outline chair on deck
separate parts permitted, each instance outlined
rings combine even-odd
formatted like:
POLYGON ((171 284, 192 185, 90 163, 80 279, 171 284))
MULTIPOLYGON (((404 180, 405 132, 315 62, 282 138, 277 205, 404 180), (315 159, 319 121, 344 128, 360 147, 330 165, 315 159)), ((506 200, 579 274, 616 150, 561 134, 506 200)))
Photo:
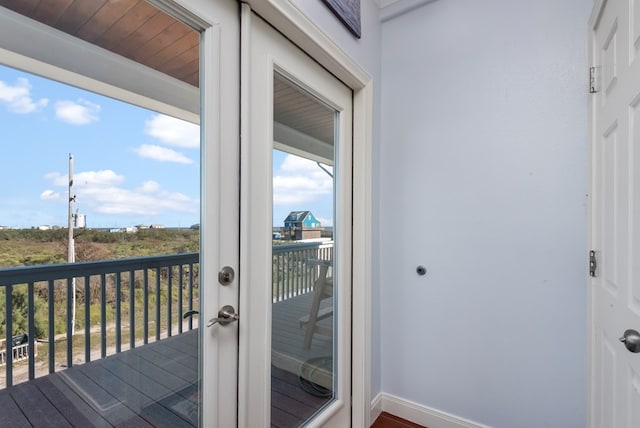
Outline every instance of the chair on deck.
POLYGON ((317 325, 318 322, 333 315, 333 305, 324 308, 320 308, 321 304, 324 299, 332 297, 333 293, 333 277, 327 276, 329 268, 332 267, 332 261, 312 259, 305 262, 308 264, 319 266, 319 274, 317 279, 313 285, 313 298, 309 314, 304 316, 299 319, 300 327, 305 330, 304 345, 305 349, 309 349, 311 345, 313 334, 316 333, 332 336, 332 328, 317 325))

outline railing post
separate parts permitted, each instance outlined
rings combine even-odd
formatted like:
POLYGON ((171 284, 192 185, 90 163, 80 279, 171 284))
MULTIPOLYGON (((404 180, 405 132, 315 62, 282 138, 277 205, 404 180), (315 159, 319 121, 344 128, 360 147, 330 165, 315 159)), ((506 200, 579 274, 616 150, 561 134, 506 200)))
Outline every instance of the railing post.
POLYGON ((27 287, 28 295, 28 356, 29 360, 28 363, 29 379, 31 380, 35 378, 35 318, 34 286, 34 282, 29 282, 27 287))
POLYGON ((178 293, 178 332, 181 334, 183 331, 183 302, 183 266, 181 263, 178 268, 179 281, 178 288, 179 286, 178 293))
POLYGON ((115 334, 116 348, 116 353, 120 353, 121 351, 122 328, 121 319, 121 273, 116 271, 115 276, 115 316, 116 330, 115 334))
POLYGON ((6 329, 5 334, 6 340, 5 344, 6 366, 6 387, 12 386, 13 377, 12 364, 13 360, 12 343, 13 326, 12 307, 12 294, 13 288, 11 284, 10 284, 5 287, 5 305, 6 321, 5 325, 6 329))
POLYGON ((85 324, 85 362, 89 362, 91 359, 91 329, 90 298, 91 293, 90 284, 90 276, 86 275, 84 278, 84 292, 85 324))
POLYGON ((149 306, 148 308, 149 300, 149 295, 148 270, 149 269, 145 268, 143 274, 143 287, 144 303, 143 318, 144 344, 148 344, 149 328, 149 306))
MULTIPOLYGON (((189 263, 189 294, 188 292, 189 299, 189 309, 190 311, 194 309, 193 306, 193 283, 194 279, 193 270, 193 263, 189 263)), ((193 330, 193 317, 189 317, 189 321, 188 322, 189 326, 189 330, 193 330)))
POLYGON ((73 302, 72 295, 73 291, 72 278, 68 277, 67 280, 67 330, 66 334, 67 340, 67 367, 72 367, 73 351, 73 337, 72 333, 73 329, 73 318, 72 320, 73 302))
POLYGON ((100 274, 100 278, 101 308, 101 359, 106 357, 106 302, 106 274, 100 274))
POLYGON ((130 286, 129 295, 129 307, 130 341, 130 349, 135 349, 135 338, 136 334, 135 325, 135 271, 130 269, 129 274, 129 288, 130 286))
POLYGON ((55 312, 54 303, 54 280, 49 280, 48 283, 48 349, 49 369, 49 373, 54 373, 55 369, 55 331, 54 316, 55 312))
POLYGON ((172 337, 172 282, 173 266, 168 266, 167 269, 167 337, 172 337))
POLYGON ((156 286, 155 290, 156 294, 155 298, 156 302, 155 310, 156 336, 156 341, 160 340, 161 324, 160 295, 161 268, 156 268, 156 286))

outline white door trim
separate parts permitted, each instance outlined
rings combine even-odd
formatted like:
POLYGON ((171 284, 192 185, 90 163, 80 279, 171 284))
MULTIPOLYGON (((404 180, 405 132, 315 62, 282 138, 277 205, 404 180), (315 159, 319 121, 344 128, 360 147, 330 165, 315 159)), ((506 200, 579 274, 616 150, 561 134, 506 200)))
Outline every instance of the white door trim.
POLYGON ((356 427, 370 427, 371 386, 371 280, 372 258, 371 237, 373 232, 371 215, 372 209, 372 162, 371 149, 372 141, 373 79, 289 0, 247 0, 248 6, 353 90, 353 220, 352 317, 352 361, 358 361, 352 367, 352 415, 351 426, 356 427))

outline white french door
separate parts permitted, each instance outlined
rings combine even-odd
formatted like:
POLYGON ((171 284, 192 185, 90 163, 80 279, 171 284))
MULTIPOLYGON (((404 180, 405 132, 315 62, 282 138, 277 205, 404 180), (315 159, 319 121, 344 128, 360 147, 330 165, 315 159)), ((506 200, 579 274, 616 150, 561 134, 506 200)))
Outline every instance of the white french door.
MULTIPOLYGON (((119 18, 135 21, 144 13, 183 29, 199 48, 199 86, 164 74, 115 51, 109 52, 74 34, 65 34, 25 16, 0 8, 0 33, 7 34, 0 44, 1 62, 158 112, 200 125, 200 199, 199 329, 190 332, 190 349, 164 341, 164 346, 180 350, 190 375, 189 395, 184 390, 166 391, 181 375, 144 364, 122 371, 111 391, 125 416, 100 415, 116 426, 131 417, 144 419, 144 413, 170 396, 178 402, 165 415, 189 413, 188 423, 206 427, 319 426, 350 426, 351 416, 352 168, 352 91, 246 7, 233 0, 128 0, 119 5, 129 11, 119 18), (232 308, 239 318, 232 318, 224 308, 232 308), (282 208, 293 221, 287 227, 282 208), (147 404, 145 395, 156 397, 147 404), (219 275, 233 270, 234 275, 219 275)), ((170 419, 158 417, 149 426, 176 426, 170 419)), ((146 347, 140 346, 120 358, 138 358, 146 347)), ((110 2, 103 15, 115 14, 119 9, 110 2)), ((158 364, 168 368, 171 358, 166 353, 158 364)), ((154 29, 140 21, 139 32, 154 29)))
POLYGON ((597 1, 590 27, 592 64, 595 68, 592 101, 592 166, 591 247, 595 252, 595 272, 591 282, 590 369, 590 408, 589 423, 590 427, 630 428, 640 426, 640 337, 637 332, 640 328, 640 194, 640 2, 633 0, 597 1))
POLYGON ((240 300, 239 427, 280 426, 349 426, 351 417, 351 331, 352 93, 349 89, 244 5, 242 15, 242 99, 240 253, 240 300), (277 254, 289 253, 282 263, 277 254), (294 382, 298 389, 287 389, 294 382))

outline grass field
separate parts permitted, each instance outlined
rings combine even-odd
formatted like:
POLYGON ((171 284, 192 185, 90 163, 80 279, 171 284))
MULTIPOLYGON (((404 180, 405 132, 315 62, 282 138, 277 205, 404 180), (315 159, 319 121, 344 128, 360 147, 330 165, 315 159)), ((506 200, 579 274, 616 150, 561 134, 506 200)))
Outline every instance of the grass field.
MULTIPOLYGON (((168 254, 199 252, 199 239, 200 235, 198 230, 176 229, 143 229, 135 233, 112 233, 102 230, 87 230, 75 230, 75 243, 76 261, 91 261, 168 254)), ((49 230, 25 229, 17 230, 0 230, 0 268, 17 266, 62 263, 67 262, 67 229, 49 230)))

